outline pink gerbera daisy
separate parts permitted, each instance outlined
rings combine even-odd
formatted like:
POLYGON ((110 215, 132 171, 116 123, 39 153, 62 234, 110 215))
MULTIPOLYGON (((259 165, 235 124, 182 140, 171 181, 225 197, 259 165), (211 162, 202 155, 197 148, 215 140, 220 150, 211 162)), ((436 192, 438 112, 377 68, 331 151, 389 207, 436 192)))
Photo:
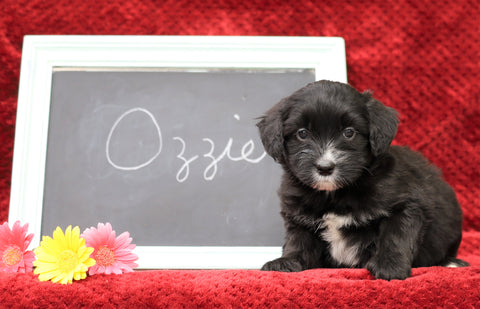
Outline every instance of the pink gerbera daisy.
POLYGON ((17 272, 24 273, 32 271, 33 262, 35 258, 33 251, 27 249, 34 235, 32 234, 27 234, 28 228, 28 224, 21 226, 20 221, 16 221, 11 230, 7 222, 6 222, 0 226, 0 271, 9 272, 17 272))
POLYGON ((132 239, 127 231, 117 237, 110 223, 99 223, 97 228, 94 227, 88 228, 83 232, 82 236, 85 240, 88 247, 94 247, 94 252, 90 255, 97 263, 89 269, 89 275, 100 274, 120 274, 126 272, 132 272, 134 268, 138 266, 135 262, 139 257, 131 251, 137 246, 131 243, 132 239))

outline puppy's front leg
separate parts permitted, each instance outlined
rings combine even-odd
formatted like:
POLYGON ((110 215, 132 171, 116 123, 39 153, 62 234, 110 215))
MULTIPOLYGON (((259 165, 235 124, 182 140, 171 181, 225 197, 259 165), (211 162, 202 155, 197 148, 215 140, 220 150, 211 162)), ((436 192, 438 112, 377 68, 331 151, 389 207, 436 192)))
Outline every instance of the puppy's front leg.
POLYGON ((422 228, 422 215, 415 211, 409 210, 405 210, 383 220, 381 224, 377 241, 375 242, 376 248, 374 255, 366 265, 366 268, 378 279, 383 279, 387 280, 398 279, 403 280, 411 275, 412 262, 419 245, 419 235, 422 228))
POLYGON ((260 270, 269 271, 298 272, 307 269, 319 267, 321 253, 319 239, 311 232, 302 228, 291 228, 287 230, 286 241, 283 250, 282 257, 279 258, 266 263, 260 270))

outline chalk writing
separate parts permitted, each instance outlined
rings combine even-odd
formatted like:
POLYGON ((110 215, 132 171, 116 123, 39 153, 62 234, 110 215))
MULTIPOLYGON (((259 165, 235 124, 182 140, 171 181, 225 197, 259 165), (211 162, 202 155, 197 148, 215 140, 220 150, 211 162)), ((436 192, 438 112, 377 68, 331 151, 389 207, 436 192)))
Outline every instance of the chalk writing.
MULTIPOLYGON (((133 108, 122 114, 114 123, 109 133, 106 144, 106 157, 109 164, 118 170, 127 171, 137 170, 145 167, 151 164, 154 160, 158 158, 162 151, 162 134, 160 126, 152 113, 143 108, 133 108), (121 121, 128 115, 135 112, 142 112, 149 116, 156 129, 158 136, 159 145, 158 149, 154 155, 143 163, 131 166, 122 166, 113 162, 110 153, 110 146, 112 135, 121 121)), ((215 142, 210 138, 205 137, 201 141, 209 145, 209 150, 203 154, 203 158, 209 162, 203 172, 203 176, 204 180, 209 181, 213 180, 217 174, 219 162, 224 159, 229 160, 234 162, 243 161, 247 162, 251 164, 256 164, 262 161, 266 155, 265 151, 257 157, 253 157, 255 146, 254 141, 250 139, 242 146, 239 157, 232 155, 232 147, 234 143, 234 139, 230 137, 222 151, 219 154, 215 155, 216 147, 215 142)), ((191 165, 200 158, 200 155, 195 155, 189 158, 184 157, 187 146, 186 142, 181 136, 176 136, 171 139, 181 144, 180 150, 176 157, 182 163, 176 175, 176 180, 180 183, 184 182, 189 178, 191 165)), ((235 120, 240 120, 239 114, 234 114, 235 120)))
POLYGON ((114 124, 110 130, 106 143, 106 157, 109 163, 110 164, 117 169, 127 171, 131 171, 140 169, 147 166, 153 162, 160 154, 162 150, 162 137, 161 130, 153 114, 152 114, 147 110, 143 108, 132 108, 124 113, 116 120, 114 124), (113 162, 113 161, 110 155, 110 147, 111 139, 115 130, 121 121, 127 116, 136 112, 140 112, 144 113, 149 116, 153 123, 155 127, 158 138, 159 145, 158 149, 154 155, 148 160, 140 164, 135 165, 131 166, 121 166, 113 162))
POLYGON ((182 147, 181 151, 180 152, 177 156, 177 158, 183 161, 183 163, 176 176, 177 181, 181 183, 182 182, 183 182, 188 178, 189 174, 189 169, 190 163, 197 159, 200 156, 196 155, 191 158, 187 160, 187 159, 183 157, 185 149, 185 144, 184 140, 180 137, 175 137, 172 139, 177 140, 181 143, 182 147))
POLYGON ((254 149, 254 144, 252 140, 250 140, 244 144, 242 148, 240 157, 233 157, 230 153, 233 141, 230 137, 225 148, 221 154, 217 157, 212 156, 215 149, 215 145, 213 141, 207 137, 202 140, 210 144, 210 151, 206 154, 203 155, 203 156, 212 160, 210 164, 206 168, 204 171, 204 180, 211 180, 215 177, 217 170, 217 165, 225 156, 232 161, 239 161, 243 160, 253 164, 259 163, 265 156, 266 154, 265 152, 257 158, 253 159, 247 157, 251 155, 254 149))

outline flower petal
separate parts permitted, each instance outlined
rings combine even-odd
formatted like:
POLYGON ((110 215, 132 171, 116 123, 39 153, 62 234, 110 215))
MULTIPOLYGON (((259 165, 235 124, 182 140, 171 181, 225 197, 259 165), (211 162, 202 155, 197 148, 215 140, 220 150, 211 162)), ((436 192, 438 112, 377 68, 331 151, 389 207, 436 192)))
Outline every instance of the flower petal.
MULTIPOLYGON (((129 272, 134 270, 130 268, 139 266, 134 261, 138 260, 138 256, 131 251, 137 246, 131 244, 132 239, 128 232, 123 232, 120 236, 116 237, 116 233, 113 229, 111 224, 108 222, 106 223, 99 223, 96 227, 86 228, 82 235, 85 239, 85 243, 90 247, 93 247, 90 257, 93 258, 99 258, 99 264, 90 267, 89 272, 90 275, 102 273, 109 274, 119 274, 124 271, 129 272), (108 264, 109 259, 105 254, 109 255, 108 250, 112 250, 113 257, 112 255, 113 264, 109 265, 108 264), (105 261, 101 260, 107 258, 105 261)), ((85 257, 82 253, 82 258, 85 257)))
POLYGON ((33 234, 27 234, 28 230, 28 224, 21 225, 20 221, 15 221, 10 230, 8 222, 4 222, 0 227, 0 270, 7 272, 24 272, 32 269, 32 264, 33 260, 32 258, 33 252, 26 250, 33 237, 33 234))
POLYGON ((34 273, 39 275, 39 279, 43 281, 49 280, 63 284, 72 283, 73 280, 80 280, 86 278, 86 273, 89 267, 95 265, 95 260, 91 259, 90 255, 95 249, 85 246, 85 239, 80 238, 80 230, 78 226, 74 227, 68 226, 64 234, 59 226, 53 233, 53 238, 48 237, 44 237, 39 247, 35 249, 35 253, 38 259, 32 263, 36 268, 34 273))

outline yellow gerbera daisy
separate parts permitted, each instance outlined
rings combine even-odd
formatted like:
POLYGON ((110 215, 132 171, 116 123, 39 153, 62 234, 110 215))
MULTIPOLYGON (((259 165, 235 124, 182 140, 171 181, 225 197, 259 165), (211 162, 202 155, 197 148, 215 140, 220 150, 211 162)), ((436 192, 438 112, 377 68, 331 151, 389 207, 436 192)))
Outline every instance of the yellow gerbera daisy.
POLYGON ((80 238, 80 230, 78 226, 74 228, 68 226, 64 234, 61 228, 57 227, 53 234, 53 239, 48 236, 43 236, 39 247, 34 250, 37 259, 32 263, 36 267, 33 274, 39 274, 39 281, 46 281, 59 282, 62 284, 72 283, 73 279, 78 280, 85 279, 89 267, 95 265, 95 260, 89 257, 95 248, 85 247, 85 239, 80 238))

